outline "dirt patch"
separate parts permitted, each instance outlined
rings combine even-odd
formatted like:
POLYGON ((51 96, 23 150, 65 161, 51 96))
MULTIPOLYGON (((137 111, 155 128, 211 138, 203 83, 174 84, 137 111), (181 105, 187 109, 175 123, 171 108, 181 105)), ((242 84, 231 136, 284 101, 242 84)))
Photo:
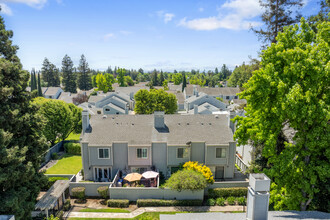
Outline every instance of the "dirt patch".
MULTIPOLYGON (((75 199, 71 199, 72 211, 73 212, 78 212, 82 209, 88 208, 95 209, 103 209, 110 208, 105 204, 102 202, 105 200, 101 199, 87 199, 86 203, 82 204, 75 203, 75 199)), ((135 205, 131 205, 127 208, 122 208, 130 211, 132 211, 131 212, 137 209, 137 206, 135 205)))

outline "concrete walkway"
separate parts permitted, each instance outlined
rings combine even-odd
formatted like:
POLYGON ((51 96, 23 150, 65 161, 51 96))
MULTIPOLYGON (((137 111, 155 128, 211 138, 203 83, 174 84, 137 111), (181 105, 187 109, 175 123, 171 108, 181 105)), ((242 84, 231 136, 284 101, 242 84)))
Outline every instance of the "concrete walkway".
POLYGON ((75 217, 80 218, 133 218, 145 212, 225 212, 242 211, 246 211, 246 207, 240 206, 197 206, 195 207, 190 206, 186 207, 149 207, 139 208, 135 210, 130 213, 112 213, 90 212, 66 212, 64 215, 65 218, 71 218, 75 217))

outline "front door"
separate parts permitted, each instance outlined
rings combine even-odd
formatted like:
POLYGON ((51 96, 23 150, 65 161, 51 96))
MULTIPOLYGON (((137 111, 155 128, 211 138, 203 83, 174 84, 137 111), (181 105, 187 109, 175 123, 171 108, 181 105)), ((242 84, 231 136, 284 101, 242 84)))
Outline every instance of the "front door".
POLYGON ((224 167, 222 166, 217 166, 215 172, 215 179, 224 179, 224 167))

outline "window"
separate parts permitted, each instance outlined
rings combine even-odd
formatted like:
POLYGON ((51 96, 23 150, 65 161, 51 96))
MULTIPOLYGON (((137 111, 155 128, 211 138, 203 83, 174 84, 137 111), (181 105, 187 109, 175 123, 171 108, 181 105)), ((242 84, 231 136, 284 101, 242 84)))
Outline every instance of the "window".
POLYGON ((100 148, 98 149, 99 159, 106 159, 110 158, 110 152, 109 154, 110 149, 108 148, 100 148))
POLYGON ((132 172, 136 172, 141 174, 147 171, 147 168, 141 167, 132 167, 131 170, 132 172))
POLYGON ((177 158, 188 158, 188 148, 178 148, 177 151, 177 158))
POLYGON ((238 96, 235 96, 234 99, 238 99, 238 96))
POLYGON ((226 100, 229 100, 230 98, 230 96, 226 96, 226 100))
POLYGON ((147 152, 147 148, 138 148, 137 151, 137 158, 147 158, 148 157, 147 152))
POLYGON ((224 148, 216 148, 216 158, 225 158, 226 156, 226 149, 224 148))
POLYGON ((107 108, 104 110, 107 111, 107 112, 111 110, 107 108))

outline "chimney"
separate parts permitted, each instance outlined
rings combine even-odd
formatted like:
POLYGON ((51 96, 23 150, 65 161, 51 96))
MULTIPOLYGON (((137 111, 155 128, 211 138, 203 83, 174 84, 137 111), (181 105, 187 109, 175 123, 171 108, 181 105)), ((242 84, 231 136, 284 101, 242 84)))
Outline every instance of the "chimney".
POLYGON ((83 110, 82 113, 82 131, 84 135, 85 132, 87 128, 88 130, 89 125, 90 127, 89 120, 89 112, 87 110, 83 110))
POLYGON ((131 92, 130 95, 130 99, 133 100, 134 98, 134 92, 131 92))
POLYGON ((247 219, 250 220, 267 220, 268 218, 268 212, 269 200, 270 192, 269 194, 270 186, 270 180, 265 174, 261 173, 257 173, 255 174, 250 174, 249 179, 248 193, 247 200, 247 219))
POLYGON ((164 117, 164 111, 155 111, 154 114, 154 127, 157 129, 163 129, 165 128, 164 117))
POLYGON ((228 119, 228 125, 230 129, 231 129, 234 134, 235 130, 235 123, 232 121, 230 120, 233 119, 236 115, 235 111, 230 110, 232 111, 229 112, 228 119))
POLYGON ((128 114, 129 110, 129 105, 128 103, 125 107, 125 114, 128 114))
POLYGON ((194 105, 194 114, 198 114, 198 105, 194 105))
POLYGON ((196 95, 197 89, 196 85, 193 85, 193 95, 196 95))

